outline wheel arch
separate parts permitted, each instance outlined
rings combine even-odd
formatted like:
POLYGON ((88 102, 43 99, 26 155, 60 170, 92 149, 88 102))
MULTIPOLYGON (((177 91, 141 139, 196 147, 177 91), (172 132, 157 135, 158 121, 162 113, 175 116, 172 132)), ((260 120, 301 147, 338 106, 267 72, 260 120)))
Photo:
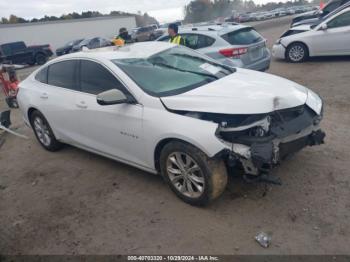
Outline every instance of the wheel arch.
POLYGON ((35 51, 34 57, 36 57, 38 55, 42 55, 46 56, 45 52, 41 51, 37 51, 36 53, 35 51))
POLYGON ((285 57, 287 57, 287 52, 290 46, 293 44, 299 43, 302 44, 307 48, 308 56, 310 56, 310 50, 309 46, 303 41, 297 40, 295 41, 293 41, 288 44, 285 49, 285 57))
POLYGON ((31 126, 31 117, 33 113, 33 112, 37 111, 41 113, 40 110, 36 109, 38 108, 33 107, 29 107, 27 111, 28 122, 29 122, 31 126))
POLYGON ((166 145, 171 142, 179 142, 190 145, 196 148, 206 154, 201 148, 190 142, 179 138, 173 137, 168 137, 170 138, 165 138, 159 141, 156 146, 154 150, 153 156, 154 166, 157 172, 160 173, 160 156, 161 152, 165 145, 166 145))

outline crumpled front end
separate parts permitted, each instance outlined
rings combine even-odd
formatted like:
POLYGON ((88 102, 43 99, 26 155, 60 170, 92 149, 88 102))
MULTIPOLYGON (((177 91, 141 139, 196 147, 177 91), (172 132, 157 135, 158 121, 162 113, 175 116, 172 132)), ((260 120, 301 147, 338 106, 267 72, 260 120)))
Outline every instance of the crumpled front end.
POLYGON ((318 114, 306 104, 293 108, 276 111, 268 114, 244 116, 222 116, 216 116, 222 120, 217 131, 217 136, 231 149, 224 152, 225 157, 229 165, 233 166, 238 164, 242 165, 246 174, 253 175, 258 175, 269 172, 275 166, 288 156, 295 153, 308 146, 312 146, 319 145, 324 143, 325 133, 320 129, 319 124, 322 119, 322 112, 318 114))

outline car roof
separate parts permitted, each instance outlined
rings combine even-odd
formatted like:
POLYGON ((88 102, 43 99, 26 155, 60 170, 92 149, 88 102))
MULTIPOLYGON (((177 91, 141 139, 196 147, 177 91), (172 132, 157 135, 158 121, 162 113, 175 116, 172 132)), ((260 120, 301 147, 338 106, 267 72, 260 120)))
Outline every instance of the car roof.
POLYGON ((136 43, 120 47, 113 46, 94 49, 86 49, 77 53, 73 53, 51 60, 56 62, 67 59, 67 58, 72 59, 76 58, 77 59, 81 58, 102 59, 112 60, 117 59, 140 58, 146 58, 158 53, 166 50, 177 45, 166 42, 142 42, 140 43, 136 43))
POLYGON ((242 29, 243 28, 251 28, 251 26, 239 24, 235 25, 229 24, 224 24, 220 25, 214 24, 212 25, 204 25, 189 27, 180 27, 179 32, 182 33, 195 33, 212 34, 221 35, 230 32, 242 29))

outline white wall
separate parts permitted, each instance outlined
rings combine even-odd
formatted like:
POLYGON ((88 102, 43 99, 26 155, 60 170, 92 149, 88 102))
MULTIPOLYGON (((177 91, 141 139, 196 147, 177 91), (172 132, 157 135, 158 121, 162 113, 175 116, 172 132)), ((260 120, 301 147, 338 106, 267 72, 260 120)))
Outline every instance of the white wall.
POLYGON ((118 32, 121 27, 125 27, 129 30, 134 27, 136 27, 136 22, 135 17, 103 17, 99 18, 83 19, 57 21, 59 22, 37 23, 30 24, 0 25, 0 43, 4 43, 18 41, 23 41, 28 45, 50 44, 54 52, 59 47, 72 40, 83 38, 94 37, 98 36, 107 38, 108 39, 112 39, 118 32))

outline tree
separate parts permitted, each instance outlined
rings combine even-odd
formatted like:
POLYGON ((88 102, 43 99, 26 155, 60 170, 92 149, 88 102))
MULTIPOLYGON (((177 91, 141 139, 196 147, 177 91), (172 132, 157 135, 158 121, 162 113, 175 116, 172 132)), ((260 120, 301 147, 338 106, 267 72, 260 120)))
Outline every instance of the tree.
POLYGON ((11 14, 9 18, 9 23, 12 24, 19 22, 18 21, 18 20, 17 16, 16 16, 12 14, 11 14))
POLYGON ((4 24, 8 24, 9 22, 9 20, 7 18, 3 17, 1 19, 1 23, 4 24))
POLYGON ((212 16, 213 18, 212 9, 213 5, 211 1, 207 0, 195 0, 191 2, 185 7, 185 21, 190 23, 206 21, 211 20, 212 16))

